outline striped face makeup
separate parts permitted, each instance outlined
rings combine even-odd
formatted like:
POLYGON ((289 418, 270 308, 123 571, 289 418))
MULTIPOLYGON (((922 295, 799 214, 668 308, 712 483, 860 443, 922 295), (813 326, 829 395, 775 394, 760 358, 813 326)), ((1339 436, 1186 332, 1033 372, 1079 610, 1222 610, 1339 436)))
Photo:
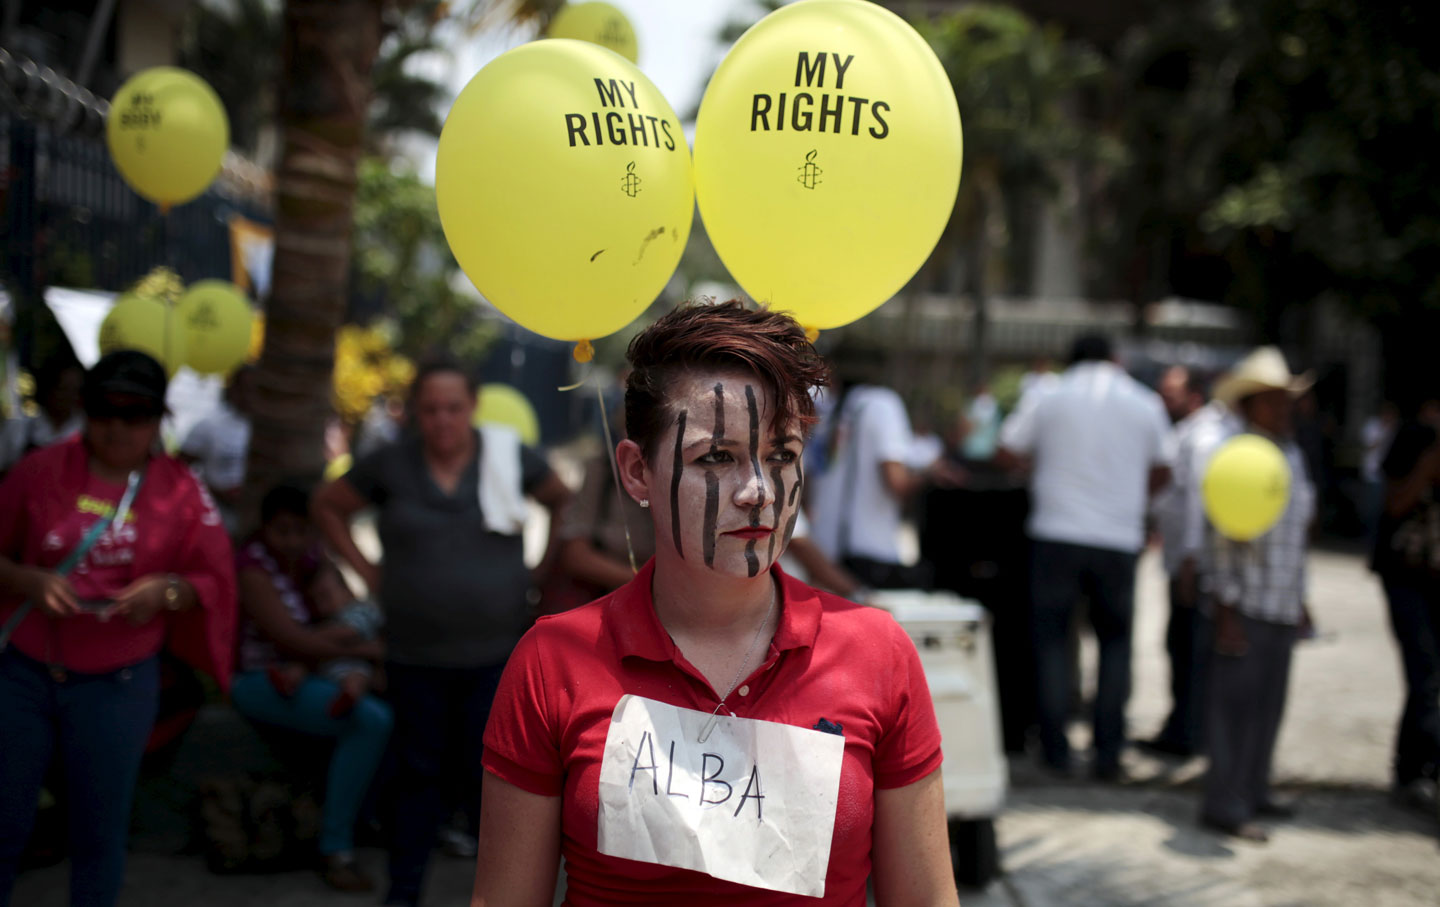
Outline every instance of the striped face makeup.
POLYGON ((802 439, 798 420, 778 434, 771 422, 773 395, 752 376, 743 372, 695 372, 677 382, 670 403, 678 417, 660 443, 654 469, 657 488, 669 490, 667 506, 655 507, 657 540, 672 547, 681 558, 728 575, 754 577, 768 569, 783 552, 796 523, 803 475, 801 464, 802 439))

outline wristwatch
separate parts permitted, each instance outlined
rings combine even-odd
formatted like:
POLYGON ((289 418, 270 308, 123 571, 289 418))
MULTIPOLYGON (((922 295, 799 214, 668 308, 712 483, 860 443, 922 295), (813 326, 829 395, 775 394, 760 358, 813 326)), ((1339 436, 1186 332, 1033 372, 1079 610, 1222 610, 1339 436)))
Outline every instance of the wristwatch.
POLYGON ((178 611, 181 607, 181 580, 176 574, 166 574, 166 585, 163 593, 165 610, 178 611))

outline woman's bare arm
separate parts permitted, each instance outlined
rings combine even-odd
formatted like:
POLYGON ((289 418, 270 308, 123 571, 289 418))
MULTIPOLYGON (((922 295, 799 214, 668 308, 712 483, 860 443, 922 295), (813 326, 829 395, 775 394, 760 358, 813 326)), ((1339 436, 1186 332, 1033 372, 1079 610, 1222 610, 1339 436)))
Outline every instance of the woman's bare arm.
POLYGON ((627 564, 617 560, 598 550, 588 538, 565 539, 561 544, 558 557, 560 568, 568 575, 578 580, 609 590, 615 589, 633 579, 634 573, 627 564))
POLYGON ((343 477, 324 484, 314 495, 311 504, 311 518, 330 547, 352 567, 366 584, 370 595, 376 597, 379 593, 380 571, 359 549, 351 532, 350 522, 354 515, 370 503, 343 477))
POLYGON ((874 876, 876 903, 881 907, 958 907, 959 902, 950 860, 941 772, 937 770, 924 778, 902 788, 877 790, 875 796, 874 842, 874 876))
POLYGON ((533 794, 486 772, 483 779, 476 878, 470 907, 551 907, 559 868, 562 802, 560 797, 550 797, 533 794))
POLYGON ((296 621, 288 612, 275 589, 273 581, 264 571, 257 568, 246 568, 239 571, 237 578, 241 606, 263 635, 285 653, 308 663, 343 657, 371 657, 372 652, 379 653, 378 645, 359 642, 347 644, 334 639, 330 634, 312 629, 296 621))

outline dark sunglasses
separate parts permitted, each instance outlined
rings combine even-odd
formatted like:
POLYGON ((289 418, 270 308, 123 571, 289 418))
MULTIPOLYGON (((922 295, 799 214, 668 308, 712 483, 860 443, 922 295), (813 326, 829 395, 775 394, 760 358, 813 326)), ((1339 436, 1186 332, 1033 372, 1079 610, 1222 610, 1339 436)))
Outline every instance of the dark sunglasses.
POLYGON ((100 421, 119 420, 132 425, 137 425, 152 421, 159 420, 163 414, 163 410, 151 404, 140 404, 124 405, 102 404, 89 409, 86 414, 90 421, 100 421))

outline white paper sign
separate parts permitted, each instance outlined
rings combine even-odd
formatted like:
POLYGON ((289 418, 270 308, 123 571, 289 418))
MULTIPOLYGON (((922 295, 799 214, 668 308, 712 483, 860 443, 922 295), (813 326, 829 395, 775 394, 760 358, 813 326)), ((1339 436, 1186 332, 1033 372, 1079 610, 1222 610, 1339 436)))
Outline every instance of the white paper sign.
POLYGON ((612 856, 699 871, 721 879, 755 887, 815 897, 824 896, 845 740, 839 735, 765 721, 721 716, 703 744, 697 741, 711 714, 626 694, 614 709, 601 768, 598 840, 600 852, 612 856))

